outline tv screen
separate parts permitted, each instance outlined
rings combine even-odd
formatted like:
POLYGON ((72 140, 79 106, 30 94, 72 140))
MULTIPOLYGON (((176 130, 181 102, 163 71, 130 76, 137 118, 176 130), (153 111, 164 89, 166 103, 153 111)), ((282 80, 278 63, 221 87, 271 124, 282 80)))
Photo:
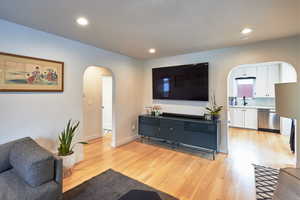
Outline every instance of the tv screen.
POLYGON ((170 67, 156 68, 152 69, 153 95, 153 99, 161 99, 180 100, 203 101, 208 101, 209 95, 208 63, 200 63, 196 64, 193 64, 177 66, 170 67))

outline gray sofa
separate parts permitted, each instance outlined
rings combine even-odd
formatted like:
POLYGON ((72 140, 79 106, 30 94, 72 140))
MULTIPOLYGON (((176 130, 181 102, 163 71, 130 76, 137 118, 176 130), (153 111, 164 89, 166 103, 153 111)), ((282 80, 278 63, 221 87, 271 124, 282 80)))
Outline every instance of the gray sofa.
POLYGON ((38 145, 35 141, 28 137, 0 145, 0 200, 56 200, 62 198, 62 160, 56 157, 52 154, 38 145))

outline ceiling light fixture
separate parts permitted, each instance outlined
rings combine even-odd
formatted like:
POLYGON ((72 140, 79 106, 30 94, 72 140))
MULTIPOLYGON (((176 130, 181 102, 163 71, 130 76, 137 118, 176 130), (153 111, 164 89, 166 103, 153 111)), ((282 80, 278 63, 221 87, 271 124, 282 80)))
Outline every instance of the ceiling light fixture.
POLYGON ((150 48, 149 51, 149 53, 154 54, 156 51, 156 49, 152 48, 150 48))
POLYGON ((240 32, 245 35, 250 34, 253 30, 250 28, 245 28, 240 32))
POLYGON ((89 24, 89 23, 87 19, 83 17, 79 17, 79 19, 78 17, 76 21, 77 23, 78 24, 82 26, 85 26, 89 24))

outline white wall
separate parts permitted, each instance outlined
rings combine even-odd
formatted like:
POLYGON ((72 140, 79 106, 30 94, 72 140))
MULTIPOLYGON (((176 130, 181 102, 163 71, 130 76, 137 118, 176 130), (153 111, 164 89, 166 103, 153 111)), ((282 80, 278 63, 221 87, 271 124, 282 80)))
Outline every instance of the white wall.
MULTIPOLYGON (((127 142, 134 138, 136 134, 132 129, 132 124, 136 124, 136 119, 142 108, 140 99, 142 88, 142 70, 141 63, 134 59, 87 45, 51 34, 46 33, 15 24, 0 19, 0 51, 28 56, 61 61, 65 62, 65 91, 61 93, 24 93, 14 92, 8 93, 0 92, 0 143, 4 143, 11 140, 27 136, 30 136, 36 139, 48 149, 55 151, 57 143, 57 136, 64 127, 68 119, 83 120, 83 73, 88 66, 101 66, 109 68, 114 73, 116 114, 115 118, 116 144, 117 145, 127 142)), ((78 159, 83 158, 79 147, 78 159)), ((82 135, 83 130, 81 125, 80 130, 82 135)))
MULTIPOLYGON (((232 68, 244 64, 251 64, 275 61, 284 61, 293 65, 296 69, 298 74, 300 74, 300 36, 288 38, 268 41, 235 47, 208 51, 162 58, 147 60, 144 65, 145 71, 144 81, 145 89, 143 104, 147 106, 157 102, 152 100, 152 77, 151 68, 160 67, 185 64, 204 62, 209 62, 210 67, 209 78, 210 90, 215 92, 217 103, 221 105, 227 105, 227 77, 232 68)), ((197 113, 201 114, 204 108, 199 108, 206 104, 202 102, 170 101, 158 101, 160 102, 164 112, 165 110, 179 112, 189 114, 193 114, 197 113)), ((227 152, 227 144, 228 140, 227 135, 227 109, 225 106, 225 110, 222 112, 221 151, 227 152)))

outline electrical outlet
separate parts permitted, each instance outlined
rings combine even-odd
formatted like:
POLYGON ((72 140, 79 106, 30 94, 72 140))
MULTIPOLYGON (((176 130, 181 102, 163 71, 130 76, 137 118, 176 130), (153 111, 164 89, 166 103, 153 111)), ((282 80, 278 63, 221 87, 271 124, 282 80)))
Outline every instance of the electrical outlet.
POLYGON ((132 131, 135 131, 136 130, 136 126, 134 122, 131 127, 132 131))

